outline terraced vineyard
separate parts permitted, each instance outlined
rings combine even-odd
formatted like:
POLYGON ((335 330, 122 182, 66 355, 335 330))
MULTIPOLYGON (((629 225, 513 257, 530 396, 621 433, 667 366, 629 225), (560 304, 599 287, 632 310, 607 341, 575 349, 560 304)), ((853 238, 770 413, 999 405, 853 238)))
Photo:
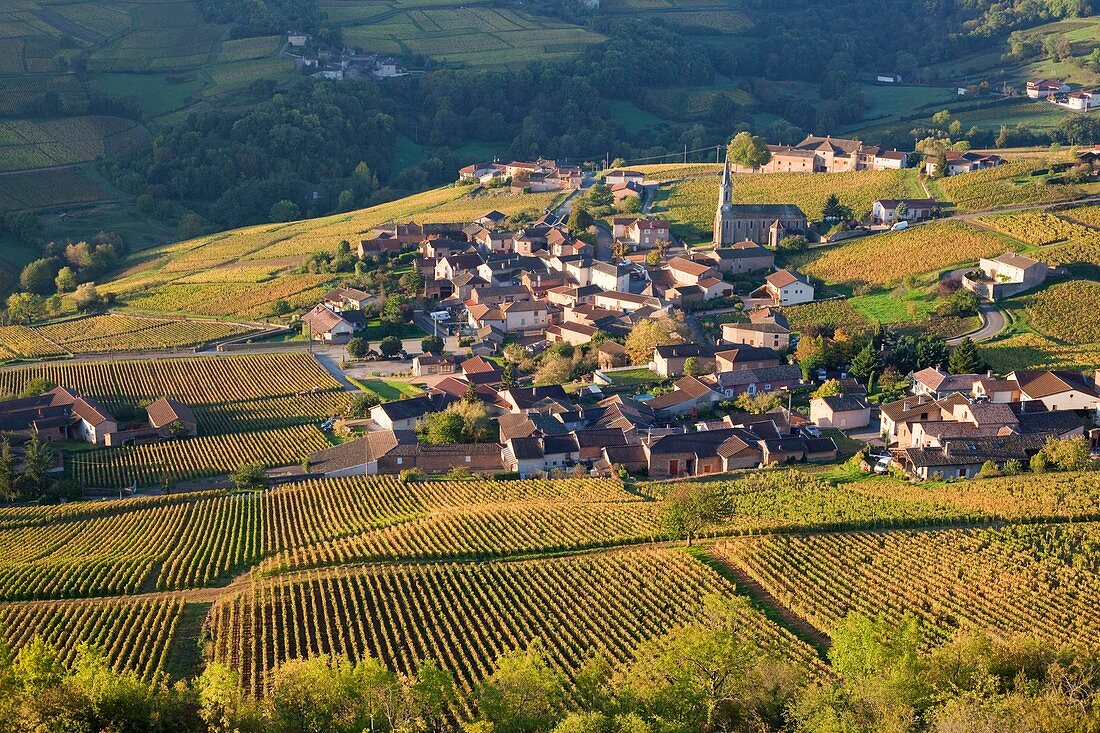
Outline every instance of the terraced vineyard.
POLYGON ((23 326, 0 326, 0 361, 7 359, 32 359, 65 356, 66 352, 55 343, 45 338, 36 330, 23 326))
MULTIPOLYGON (((571 677, 592 651, 603 651, 616 663, 628 659, 639 643, 697 615, 706 594, 732 594, 734 586, 690 557, 677 551, 659 550, 501 564, 398 566, 324 572, 260 582, 218 601, 212 611, 213 658, 236 667, 248 687, 258 693, 264 689, 267 671, 283 660, 339 652, 356 659, 369 655, 384 659, 400 672, 409 673, 421 659, 433 658, 454 672, 461 697, 459 716, 470 714, 470 695, 475 684, 488 673, 495 657, 539 637, 546 643, 551 666, 571 677)), ((750 614, 744 618, 746 632, 761 644, 808 663, 815 653, 760 615, 750 614)))
POLYGON ((1031 245, 1045 245, 1060 241, 1087 242, 1093 241, 1100 242, 1100 232, 1076 222, 1048 212, 1038 211, 1027 211, 981 217, 978 221, 983 224, 1031 245))
POLYGON ((1049 203, 1073 200, 1083 194, 1080 189, 1071 185, 1046 184, 1042 179, 1030 176, 1031 171, 1049 168, 1049 163, 1039 160, 1027 160, 1003 164, 995 168, 939 179, 935 183, 942 193, 943 198, 954 203, 959 211, 981 211, 1002 206, 1049 203))

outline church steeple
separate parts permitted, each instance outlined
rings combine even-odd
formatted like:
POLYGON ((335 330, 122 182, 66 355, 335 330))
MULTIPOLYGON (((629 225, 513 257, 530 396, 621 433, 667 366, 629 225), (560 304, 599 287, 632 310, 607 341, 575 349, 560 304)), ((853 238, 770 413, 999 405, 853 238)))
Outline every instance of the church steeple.
POLYGON ((728 157, 724 164, 719 194, 719 207, 730 205, 732 202, 732 185, 730 167, 728 157))

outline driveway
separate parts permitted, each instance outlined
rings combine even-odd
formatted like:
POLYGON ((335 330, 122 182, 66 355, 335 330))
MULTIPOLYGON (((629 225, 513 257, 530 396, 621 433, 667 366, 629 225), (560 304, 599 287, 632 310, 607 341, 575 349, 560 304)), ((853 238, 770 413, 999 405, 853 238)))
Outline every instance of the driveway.
POLYGON ((988 341, 998 335, 1006 328, 1007 320, 1003 312, 992 302, 984 301, 979 305, 979 315, 983 324, 977 331, 946 340, 948 345, 956 345, 968 336, 974 342, 988 341))

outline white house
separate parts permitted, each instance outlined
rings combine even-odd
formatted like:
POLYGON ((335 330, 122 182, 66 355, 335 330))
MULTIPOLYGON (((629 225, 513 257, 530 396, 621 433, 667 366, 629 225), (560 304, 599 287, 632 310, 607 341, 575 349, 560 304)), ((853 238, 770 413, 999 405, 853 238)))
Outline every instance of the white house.
POLYGON ((774 304, 784 306, 812 302, 814 298, 814 287, 807 282, 798 274, 786 269, 782 269, 765 277, 765 284, 752 293, 752 297, 770 297, 774 304))

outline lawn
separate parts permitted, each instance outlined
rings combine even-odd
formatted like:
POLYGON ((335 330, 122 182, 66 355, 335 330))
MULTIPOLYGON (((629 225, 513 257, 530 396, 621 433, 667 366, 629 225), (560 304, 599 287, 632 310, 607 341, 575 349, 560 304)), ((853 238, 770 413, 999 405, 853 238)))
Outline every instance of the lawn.
POLYGON ((349 381, 356 385, 360 390, 377 395, 382 401, 386 402, 411 397, 415 397, 423 394, 423 389, 410 383, 398 381, 377 379, 367 379, 363 380, 348 377, 349 381))
POLYGON ((646 367, 640 367, 632 369, 604 373, 611 380, 611 386, 619 387, 651 384, 663 381, 663 377, 646 367))
POLYGON ((384 323, 378 319, 369 321, 359 335, 369 341, 382 339, 388 336, 394 336, 403 340, 408 339, 423 338, 429 335, 413 323, 406 323, 398 324, 384 323))
POLYGON ((926 319, 934 306, 934 296, 919 289, 907 290, 900 288, 891 292, 855 296, 847 300, 849 304, 869 321, 875 323, 890 324, 916 322, 926 319))

